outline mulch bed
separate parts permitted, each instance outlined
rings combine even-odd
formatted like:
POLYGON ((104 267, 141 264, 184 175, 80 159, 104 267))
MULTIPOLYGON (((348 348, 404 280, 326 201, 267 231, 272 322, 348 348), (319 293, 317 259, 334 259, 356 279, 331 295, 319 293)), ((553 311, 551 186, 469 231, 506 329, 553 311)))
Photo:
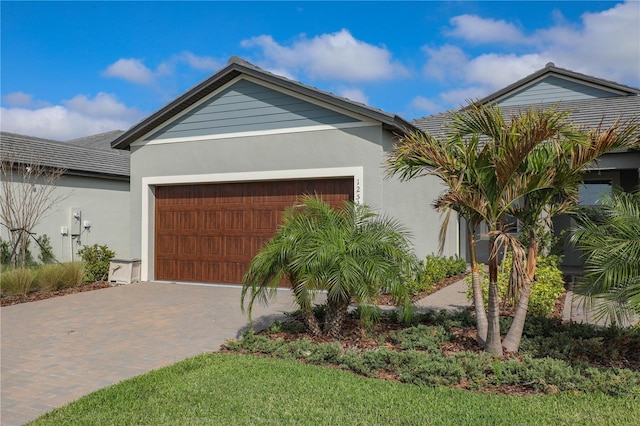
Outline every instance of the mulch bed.
POLYGON ((39 291, 27 294, 28 295, 20 295, 4 296, 0 297, 0 307, 8 306, 52 298, 72 294, 96 290, 111 287, 109 283, 105 281, 97 281, 99 282, 87 283, 83 283, 82 286, 55 291, 39 291))

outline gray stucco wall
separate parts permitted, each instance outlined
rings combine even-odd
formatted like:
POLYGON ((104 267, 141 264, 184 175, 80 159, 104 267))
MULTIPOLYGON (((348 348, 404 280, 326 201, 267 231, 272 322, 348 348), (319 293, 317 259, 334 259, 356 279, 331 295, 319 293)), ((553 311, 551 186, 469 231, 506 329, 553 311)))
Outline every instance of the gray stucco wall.
MULTIPOLYGON (((442 191, 435 178, 422 178, 410 183, 401 183, 395 179, 384 180, 385 151, 391 148, 391 135, 382 129, 381 124, 366 127, 233 138, 132 146, 131 165, 131 256, 141 256, 143 216, 142 198, 142 179, 146 177, 193 175, 305 169, 317 169, 347 167, 363 167, 363 202, 400 220, 413 232, 416 252, 421 257, 437 251, 440 215, 431 208, 429 198, 442 191)), ((149 216, 146 231, 150 238, 148 271, 153 274, 153 206, 149 206, 149 216)), ((455 254, 457 246, 456 237, 457 222, 453 221, 450 227, 450 237, 446 254, 455 254)))
MULTIPOLYGON (((73 248, 73 259, 78 260, 77 252, 83 245, 104 244, 116 252, 116 257, 129 257, 130 245, 129 235, 130 211, 129 182, 88 177, 72 176, 65 175, 57 181, 57 187, 52 194, 52 198, 62 197, 46 215, 38 226, 33 230, 38 236, 44 234, 49 237, 56 259, 62 262, 71 261, 73 248), (79 238, 72 239, 69 235, 63 236, 60 231, 62 226, 69 227, 70 223, 70 207, 78 208, 81 212, 81 222, 90 221, 91 225, 90 229, 86 230, 82 227, 82 233, 79 238)), ((29 248, 36 258, 39 249, 33 240, 29 248)), ((4 240, 8 240, 8 231, 4 227, 0 232, 0 237, 4 240)))

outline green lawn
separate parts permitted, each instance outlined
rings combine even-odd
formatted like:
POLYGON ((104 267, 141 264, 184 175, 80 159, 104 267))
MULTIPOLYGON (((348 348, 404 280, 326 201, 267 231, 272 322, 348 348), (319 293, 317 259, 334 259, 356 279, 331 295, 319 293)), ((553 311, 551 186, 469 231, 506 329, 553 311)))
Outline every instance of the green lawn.
POLYGON ((411 425, 444 424, 575 425, 580 424, 619 425, 640 423, 640 396, 616 398, 598 394, 567 394, 521 397, 482 394, 443 388, 430 388, 365 378, 331 368, 307 365, 300 362, 242 355, 214 353, 192 358, 163 369, 157 370, 88 395, 65 407, 52 411, 30 424, 39 425, 128 425, 213 425, 295 424, 310 425, 411 425))

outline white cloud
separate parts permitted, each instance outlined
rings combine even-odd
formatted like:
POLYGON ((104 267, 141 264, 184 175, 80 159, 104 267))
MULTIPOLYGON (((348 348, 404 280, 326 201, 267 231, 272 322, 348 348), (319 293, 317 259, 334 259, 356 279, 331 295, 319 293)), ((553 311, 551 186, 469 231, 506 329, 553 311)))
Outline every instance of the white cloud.
POLYGON ((346 98, 356 102, 359 102, 364 104, 368 104, 369 100, 368 96, 360 89, 356 88, 341 88, 338 92, 339 95, 346 98))
POLYGON ((559 66, 620 82, 626 82, 636 86, 640 85, 640 50, 639 46, 640 34, 640 2, 634 1, 627 1, 602 12, 582 14, 581 25, 576 27, 560 22, 553 27, 538 31, 535 36, 536 42, 539 46, 542 54, 559 66))
POLYGON ((544 67, 547 61, 538 54, 529 54, 523 55, 490 53, 481 55, 470 60, 465 67, 465 82, 481 84, 491 90, 499 89, 520 79, 544 67))
POLYGON ((421 96, 418 96, 413 99, 411 103, 411 107, 418 110, 431 114, 441 111, 443 108, 439 103, 429 99, 421 96))
POLYGON ((152 82, 154 76, 152 71, 143 64, 142 60, 133 58, 118 59, 116 62, 110 65, 103 71, 103 75, 109 77, 121 78, 134 83, 146 84, 152 82))
POLYGON ((469 86, 459 89, 455 89, 443 92, 439 94, 439 98, 445 103, 451 107, 458 108, 467 104, 467 100, 473 100, 481 98, 489 94, 486 87, 480 86, 469 86))
POLYGON ((455 37, 460 37, 466 40, 476 43, 490 43, 494 42, 511 43, 518 43, 523 42, 527 39, 516 26, 503 20, 497 20, 484 18, 474 15, 465 14, 454 17, 449 21, 454 27, 446 34, 455 37))
POLYGON ((469 60, 468 57, 461 48, 451 45, 445 45, 439 48, 431 48, 427 46, 423 47, 423 51, 428 55, 429 59, 423 69, 424 73, 429 77, 435 78, 439 81, 449 81, 453 79, 463 79, 465 74, 465 68, 469 60))
POLYGON ((289 74, 303 73, 311 79, 337 79, 347 81, 375 81, 393 78, 399 75, 408 75, 407 70, 398 62, 393 60, 391 52, 384 47, 375 46, 356 39, 351 34, 348 30, 344 29, 338 32, 329 34, 323 34, 310 39, 302 34, 299 40, 288 46, 281 45, 269 35, 263 35, 242 41, 241 45, 246 48, 256 47, 262 50, 265 60, 261 65, 268 69, 276 69, 285 70, 289 74))
POLYGON ((220 62, 211 57, 207 56, 199 56, 189 51, 184 51, 175 57, 176 61, 181 61, 186 63, 192 68, 197 70, 206 71, 214 71, 222 67, 223 63, 220 62))
POLYGON ((556 66, 598 77, 636 86, 640 85, 640 50, 637 45, 640 38, 640 2, 628 1, 601 12, 583 14, 579 23, 569 22, 557 11, 552 14, 554 23, 552 27, 535 29, 528 35, 523 34, 515 24, 471 15, 460 15, 451 20, 453 27, 446 34, 476 43, 506 42, 518 44, 523 53, 496 51, 473 56, 461 47, 448 44, 440 46, 426 46, 422 49, 428 57, 422 71, 426 77, 446 82, 457 89, 441 92, 438 97, 449 106, 458 106, 468 99, 481 98, 542 68, 549 62, 554 62, 556 66))
POLYGON ((177 65, 183 63, 196 70, 212 72, 222 67, 223 63, 209 56, 200 56, 188 51, 183 51, 158 65, 155 71, 145 65, 142 59, 134 58, 122 58, 107 67, 101 74, 107 77, 121 78, 133 83, 144 84, 149 84, 155 81, 159 77, 173 75, 177 65))
POLYGON ((6 95, 2 97, 3 102, 9 105, 18 106, 26 106, 30 105, 33 101, 33 96, 29 94, 22 92, 14 92, 6 95))
POLYGON ((67 140, 118 129, 125 130, 142 118, 143 114, 135 108, 129 108, 117 100, 113 94, 99 93, 93 100, 83 95, 78 95, 69 100, 63 101, 63 105, 50 106, 34 109, 22 108, 8 108, 2 107, 0 114, 2 118, 0 125, 2 130, 15 133, 57 140, 67 140))

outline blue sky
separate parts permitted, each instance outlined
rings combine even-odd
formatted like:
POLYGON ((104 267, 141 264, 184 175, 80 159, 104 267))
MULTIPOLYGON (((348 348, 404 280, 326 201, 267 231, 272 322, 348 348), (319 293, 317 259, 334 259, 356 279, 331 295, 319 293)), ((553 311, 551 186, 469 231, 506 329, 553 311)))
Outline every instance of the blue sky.
POLYGON ((467 99, 482 97, 542 68, 548 61, 565 68, 640 88, 640 1, 436 2, 300 2, 1 2, 1 107, 0 124, 1 130, 60 140, 65 140, 116 129, 124 130, 223 67, 230 56, 237 55, 265 69, 354 100, 412 119, 460 106, 467 99))

